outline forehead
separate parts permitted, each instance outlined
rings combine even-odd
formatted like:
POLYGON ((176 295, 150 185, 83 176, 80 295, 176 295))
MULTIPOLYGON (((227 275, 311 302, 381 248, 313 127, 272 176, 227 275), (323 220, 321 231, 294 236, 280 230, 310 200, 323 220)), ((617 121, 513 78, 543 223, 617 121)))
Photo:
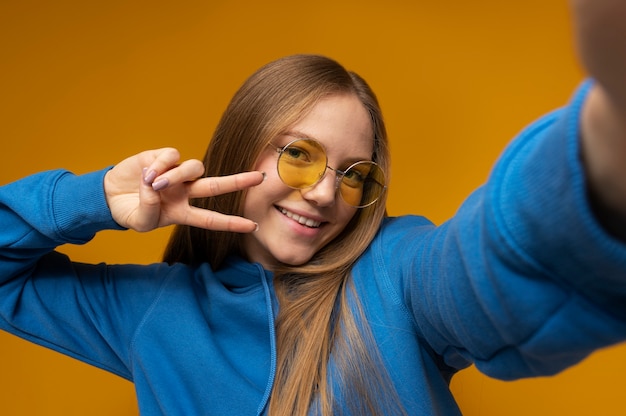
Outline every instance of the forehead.
MULTIPOLYGON (((291 136, 316 139, 322 143, 326 149, 330 158, 335 154, 339 157, 351 157, 370 158, 373 152, 374 140, 373 127, 369 113, 357 97, 352 94, 342 94, 329 96, 317 102, 305 116, 287 129, 286 133, 291 136)), ((289 141, 288 137, 285 142, 283 145, 289 141)))

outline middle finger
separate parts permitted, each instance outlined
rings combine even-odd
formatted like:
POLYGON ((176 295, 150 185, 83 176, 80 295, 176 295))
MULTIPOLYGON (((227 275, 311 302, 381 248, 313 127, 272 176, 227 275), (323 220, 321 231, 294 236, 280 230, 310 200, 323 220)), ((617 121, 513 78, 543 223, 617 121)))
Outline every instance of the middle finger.
POLYGON ((199 179, 189 184, 188 192, 190 197, 194 198, 198 198, 214 196, 242 190, 260 184, 264 179, 264 174, 257 171, 245 172, 226 176, 205 178, 199 179))

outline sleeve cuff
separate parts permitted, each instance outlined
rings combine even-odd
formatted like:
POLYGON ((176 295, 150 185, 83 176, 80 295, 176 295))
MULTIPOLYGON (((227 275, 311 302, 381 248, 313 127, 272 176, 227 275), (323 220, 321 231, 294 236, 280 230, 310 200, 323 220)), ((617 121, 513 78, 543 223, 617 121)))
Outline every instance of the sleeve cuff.
POLYGON ((82 244, 92 239, 96 232, 107 229, 121 230, 125 229, 117 224, 112 217, 104 192, 104 177, 110 168, 78 176, 68 172, 59 176, 53 190, 52 199, 52 213, 59 235, 68 242, 76 244, 82 244))

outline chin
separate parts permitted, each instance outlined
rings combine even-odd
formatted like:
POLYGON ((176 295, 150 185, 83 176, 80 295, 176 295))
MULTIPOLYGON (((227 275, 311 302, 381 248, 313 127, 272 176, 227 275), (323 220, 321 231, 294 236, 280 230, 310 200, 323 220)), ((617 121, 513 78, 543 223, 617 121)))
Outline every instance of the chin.
POLYGON ((296 257, 288 255, 286 256, 277 256, 276 259, 283 264, 290 266, 301 266, 305 264, 310 261, 314 254, 313 252, 313 254, 306 256, 298 256, 296 257))

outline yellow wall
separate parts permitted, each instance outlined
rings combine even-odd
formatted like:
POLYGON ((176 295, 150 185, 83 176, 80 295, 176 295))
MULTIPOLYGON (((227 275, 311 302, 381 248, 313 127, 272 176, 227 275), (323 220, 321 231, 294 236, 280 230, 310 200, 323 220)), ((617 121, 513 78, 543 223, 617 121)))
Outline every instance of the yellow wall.
MULTIPOLYGON (((532 119, 564 102, 582 77, 573 55, 566 2, 481 0, 420 1, 324 0, 303 3, 281 0, 128 1, 30 0, 5 0, 0 3, 0 125, 1 151, 0 184, 39 170, 61 167, 83 172, 109 165, 141 149, 170 145, 179 147, 185 157, 200 157, 219 116, 236 87, 258 66, 282 55, 304 52, 328 54, 361 73, 378 93, 386 114, 395 159, 389 205, 390 214, 422 213, 439 223, 451 215, 466 195, 484 180, 492 163, 510 137, 532 119)), ((0 334, 0 415, 131 415, 137 412, 131 384, 105 373, 4 334, 0 334)), ((453 388, 466 415, 612 415, 620 413, 621 375, 626 373, 626 345, 592 355, 591 359, 555 378, 504 383, 487 379, 470 369, 453 380, 453 388)), ((148 235, 113 232, 102 233, 87 247, 62 249, 81 261, 150 262, 159 258, 168 230, 148 235)))

